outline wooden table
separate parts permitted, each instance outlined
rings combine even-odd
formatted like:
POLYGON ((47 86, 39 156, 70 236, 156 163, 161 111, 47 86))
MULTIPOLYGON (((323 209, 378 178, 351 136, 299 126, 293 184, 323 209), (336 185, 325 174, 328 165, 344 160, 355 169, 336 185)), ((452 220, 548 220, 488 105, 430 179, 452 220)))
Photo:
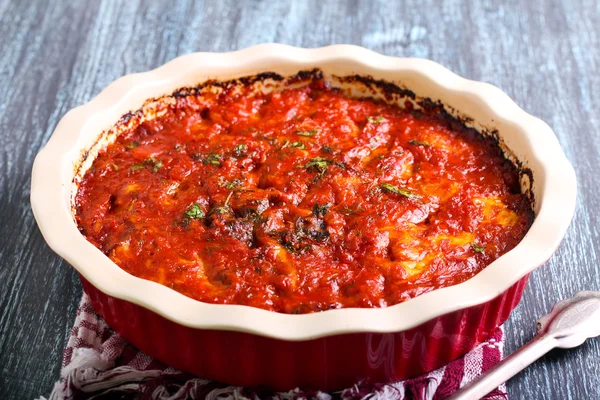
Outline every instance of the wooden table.
MULTIPOLYGON (((555 302, 580 290, 600 290, 600 246, 599 237, 600 135, 600 3, 596 1, 516 1, 509 5, 498 5, 491 1, 447 2, 420 0, 377 5, 370 1, 329 2, 322 0, 309 1, 203 2, 143 2, 131 0, 96 2, 41 2, 0 0, 0 392, 3 398, 30 398, 47 394, 58 377, 63 348, 82 292, 76 273, 47 247, 33 219, 29 204, 30 174, 33 158, 48 139, 60 118, 70 109, 91 99, 113 80, 125 74, 152 69, 177 56, 195 51, 229 51, 264 42, 280 42, 303 47, 314 47, 338 43, 354 43, 388 55, 431 58, 465 77, 492 83, 507 92, 522 108, 550 123, 578 174, 579 192, 576 217, 560 249, 548 263, 533 273, 522 302, 505 325, 509 353, 533 337, 535 319, 547 312, 555 302)), ((576 399, 600 398, 600 340, 596 339, 575 350, 553 352, 507 384, 511 398, 576 399)))

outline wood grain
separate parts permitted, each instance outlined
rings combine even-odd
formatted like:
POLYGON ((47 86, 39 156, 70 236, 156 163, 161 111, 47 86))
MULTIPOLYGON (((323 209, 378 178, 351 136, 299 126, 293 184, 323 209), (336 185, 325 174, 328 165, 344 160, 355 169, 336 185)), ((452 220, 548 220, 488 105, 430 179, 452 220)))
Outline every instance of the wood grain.
MULTIPOLYGON (((571 295, 578 290, 600 290, 599 196, 600 102, 597 92, 600 87, 600 3, 594 0, 514 1, 501 4, 492 1, 442 2, 427 0, 398 2, 372 1, 162 1, 42 2, 0 0, 0 392, 3 398, 31 398, 48 394, 59 372, 62 351, 82 289, 73 270, 47 248, 35 224, 29 205, 30 170, 35 155, 48 139, 61 116, 74 106, 87 102, 109 83, 124 74, 152 69, 177 56, 195 51, 229 51, 264 42, 279 42, 308 48, 338 43, 354 43, 388 55, 422 57, 437 61, 463 76, 492 83, 507 92, 525 110, 547 121, 554 129, 579 178, 578 209, 571 228, 556 256, 532 275, 524 298, 506 325, 508 352, 513 350, 533 337, 535 320, 548 311, 557 300, 571 295)), ((555 351, 508 383, 511 398, 568 399, 600 398, 600 340, 596 339, 573 351, 555 351)))

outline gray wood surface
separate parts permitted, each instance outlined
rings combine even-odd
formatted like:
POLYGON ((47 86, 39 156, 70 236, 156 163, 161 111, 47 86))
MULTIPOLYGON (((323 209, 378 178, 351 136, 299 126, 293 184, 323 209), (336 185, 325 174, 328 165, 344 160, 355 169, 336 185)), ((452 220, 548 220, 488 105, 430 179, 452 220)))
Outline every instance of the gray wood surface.
MULTIPOLYGON (((30 172, 34 155, 44 145, 62 115, 75 106, 88 101, 112 81, 125 74, 152 69, 177 56, 195 51, 229 51, 264 42, 280 42, 308 48, 337 43, 354 43, 388 55, 422 57, 437 61, 463 76, 495 84, 508 93, 524 109, 550 123, 578 174, 579 191, 576 217, 559 251, 547 264, 533 273, 524 298, 506 325, 508 352, 532 339, 535 319, 547 312, 556 301, 582 289, 600 290, 598 208, 600 128, 600 1, 516 1, 504 4, 488 1, 461 2, 422 0, 389 3, 370 1, 255 1, 249 2, 209 1, 34 1, 0 0, 0 398, 30 398, 48 394, 59 373, 62 352, 82 290, 76 275, 68 265, 48 249, 35 224, 29 205, 30 172)), ((596 339, 575 350, 553 352, 507 384, 511 398, 568 399, 600 399, 600 340, 596 339)))

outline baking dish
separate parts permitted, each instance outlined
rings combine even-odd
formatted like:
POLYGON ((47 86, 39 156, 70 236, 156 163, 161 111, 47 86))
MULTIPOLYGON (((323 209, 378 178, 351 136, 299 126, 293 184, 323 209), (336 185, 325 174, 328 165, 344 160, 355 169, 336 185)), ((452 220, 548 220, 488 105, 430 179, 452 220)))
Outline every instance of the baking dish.
POLYGON ((33 169, 31 198, 33 211, 41 231, 51 248, 77 269, 96 310, 123 337, 150 355, 173 366, 207 378, 240 385, 260 385, 278 389, 288 389, 299 386, 329 390, 348 386, 360 378, 383 382, 411 377, 435 369, 460 356, 486 337, 505 320, 519 301, 529 273, 548 259, 560 243, 574 213, 576 190, 575 175, 551 129, 543 122, 527 114, 498 89, 490 85, 463 79, 437 64, 426 60, 386 57, 355 46, 334 46, 318 49, 300 49, 270 43, 231 53, 200 53, 183 56, 153 71, 127 76, 116 81, 89 103, 71 111, 62 119, 47 145, 37 157, 33 169), (536 218, 529 232, 520 244, 472 278, 458 285, 433 291, 397 305, 379 309, 342 309, 302 315, 285 315, 245 306, 207 304, 190 299, 164 286, 128 275, 80 234, 72 216, 72 199, 80 166, 93 160, 93 149, 110 138, 109 129, 119 121, 126 123, 147 100, 169 94, 180 88, 194 86, 209 79, 226 80, 268 71, 287 76, 318 67, 328 76, 362 75, 397 83, 422 97, 443 104, 446 111, 479 130, 494 133, 509 156, 522 166, 522 187, 532 193, 536 218))

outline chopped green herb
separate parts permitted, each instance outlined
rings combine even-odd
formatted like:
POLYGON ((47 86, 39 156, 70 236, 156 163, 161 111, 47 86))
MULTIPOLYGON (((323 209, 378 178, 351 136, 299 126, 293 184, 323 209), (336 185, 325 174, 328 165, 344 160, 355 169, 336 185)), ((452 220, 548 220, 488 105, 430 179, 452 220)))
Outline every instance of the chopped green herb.
POLYGON ((218 207, 216 207, 211 210, 208 215, 221 214, 225 214, 229 212, 229 211, 228 207, 220 206, 218 207))
POLYGON ((119 168, 117 164, 113 164, 111 165, 114 171, 118 171, 119 169, 119 168))
POLYGON ((321 158, 323 157, 315 157, 305 164, 304 168, 308 169, 312 169, 317 171, 323 173, 326 171, 329 164, 333 163, 333 161, 329 159, 321 158))
POLYGON ((131 166, 131 170, 133 171, 137 171, 145 168, 145 164, 141 163, 136 163, 131 166))
POLYGON ((318 132, 318 130, 316 129, 312 129, 308 131, 297 131, 296 134, 300 136, 311 137, 315 136, 318 132))
POLYGON ((339 162, 329 159, 318 156, 312 159, 303 166, 299 166, 296 168, 306 168, 307 170, 311 170, 319 172, 318 178, 322 177, 327 170, 329 164, 334 164, 340 168, 347 169, 347 165, 343 162, 339 162))
POLYGON ((421 146, 426 147, 430 147, 431 145, 430 143, 423 141, 411 140, 407 143, 410 145, 421 146))
POLYGON ((146 159, 144 163, 150 165, 152 165, 153 169, 153 172, 157 172, 159 169, 163 167, 163 165, 162 161, 152 157, 150 157, 146 159))
POLYGON ((141 144, 137 141, 133 141, 129 143, 124 146, 128 149, 132 149, 137 147, 141 144))
POLYGON ((333 153, 333 149, 329 146, 328 145, 324 145, 321 147, 321 151, 324 153, 329 154, 333 153))
POLYGON ((408 198, 415 198, 419 197, 419 196, 405 189, 396 187, 396 186, 387 183, 379 184, 379 188, 385 192, 394 194, 398 194, 408 198))
POLYGON ((180 152, 182 150, 182 146, 180 144, 176 144, 174 147, 174 149, 176 152, 180 152))
POLYGON ((221 160, 222 158, 220 154, 210 154, 210 155, 206 157, 205 162, 212 165, 217 166, 221 166, 221 160))
POLYGON ((368 122, 374 124, 379 124, 384 121, 384 118, 381 116, 374 117, 372 116, 368 116, 367 119, 368 122))
POLYGON ((471 248, 476 252, 480 253, 484 253, 485 251, 485 247, 480 245, 475 242, 472 242, 471 244, 471 248))
POLYGON ((290 147, 299 148, 297 149, 304 150, 305 148, 305 146, 303 142, 292 142, 290 145, 290 147))
POLYGON ((236 178, 229 182, 227 182, 222 186, 230 190, 232 190, 237 187, 239 187, 242 183, 242 181, 240 179, 236 178))
POLYGON ((245 155, 247 151, 247 145, 242 143, 243 144, 239 144, 234 147, 234 153, 236 157, 241 157, 245 155))
POLYGON ((184 214, 187 218, 194 219, 200 219, 205 217, 205 215, 200 206, 197 202, 194 204, 190 205, 186 211, 185 210, 184 214))
POLYGON ((219 206, 214 208, 209 212, 209 215, 217 214, 224 215, 222 214, 227 214, 231 211, 229 206, 219 206))

